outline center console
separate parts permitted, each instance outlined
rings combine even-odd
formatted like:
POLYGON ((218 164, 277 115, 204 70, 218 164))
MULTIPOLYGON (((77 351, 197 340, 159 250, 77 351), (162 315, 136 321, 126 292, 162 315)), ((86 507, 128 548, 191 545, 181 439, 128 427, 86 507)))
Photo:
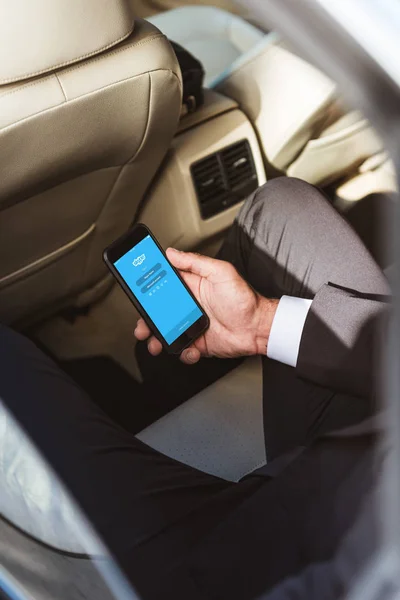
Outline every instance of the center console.
POLYGON ((219 236, 230 226, 245 198, 266 180, 263 162, 258 142, 251 123, 233 100, 211 90, 205 90, 205 101, 203 106, 195 112, 183 118, 168 154, 148 194, 139 219, 149 226, 164 247, 172 245, 186 250, 204 245, 208 240, 219 236))

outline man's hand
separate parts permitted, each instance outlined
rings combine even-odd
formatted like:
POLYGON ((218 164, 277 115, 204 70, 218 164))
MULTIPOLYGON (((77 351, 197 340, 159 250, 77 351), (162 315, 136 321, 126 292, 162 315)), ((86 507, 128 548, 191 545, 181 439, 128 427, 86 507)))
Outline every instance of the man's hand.
MULTIPOLYGON (((196 254, 182 252, 169 248, 167 252, 168 259, 179 271, 186 283, 209 317, 210 323, 208 330, 189 347, 182 352, 181 359, 188 364, 196 363, 202 356, 228 358, 256 354, 265 354, 272 323, 279 300, 272 300, 262 297, 249 286, 230 263, 196 254)), ((163 346, 151 333, 143 319, 139 319, 134 333, 138 340, 148 340, 148 350, 154 356, 161 352, 163 346)))

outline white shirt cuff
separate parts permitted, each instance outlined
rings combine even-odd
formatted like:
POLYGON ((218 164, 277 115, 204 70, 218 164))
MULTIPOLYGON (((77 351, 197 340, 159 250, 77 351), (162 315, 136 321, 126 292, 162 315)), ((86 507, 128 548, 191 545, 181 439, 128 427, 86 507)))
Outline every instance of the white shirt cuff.
POLYGON ((271 329, 267 349, 267 356, 272 359, 294 367, 296 366, 299 352, 299 347, 306 318, 312 302, 312 300, 288 296, 282 296, 278 305, 271 329))

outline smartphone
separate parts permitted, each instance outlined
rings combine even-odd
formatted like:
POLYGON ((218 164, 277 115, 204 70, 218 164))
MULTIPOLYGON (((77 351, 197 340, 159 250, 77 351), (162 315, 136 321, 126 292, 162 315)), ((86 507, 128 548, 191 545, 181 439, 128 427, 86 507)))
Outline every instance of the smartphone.
POLYGON ((137 225, 107 248, 103 254, 104 261, 153 333, 160 341, 166 351, 172 354, 179 354, 208 328, 210 320, 177 271, 168 260, 160 245, 147 227, 141 223, 137 225))

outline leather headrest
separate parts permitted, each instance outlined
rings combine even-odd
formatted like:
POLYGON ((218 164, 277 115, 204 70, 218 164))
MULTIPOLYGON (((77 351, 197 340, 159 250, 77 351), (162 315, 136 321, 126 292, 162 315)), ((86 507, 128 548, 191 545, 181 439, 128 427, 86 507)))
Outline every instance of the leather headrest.
POLYGON ((101 52, 117 44, 131 34, 134 24, 130 3, 125 0, 0 0, 0 85, 30 78, 79 61, 101 52))

